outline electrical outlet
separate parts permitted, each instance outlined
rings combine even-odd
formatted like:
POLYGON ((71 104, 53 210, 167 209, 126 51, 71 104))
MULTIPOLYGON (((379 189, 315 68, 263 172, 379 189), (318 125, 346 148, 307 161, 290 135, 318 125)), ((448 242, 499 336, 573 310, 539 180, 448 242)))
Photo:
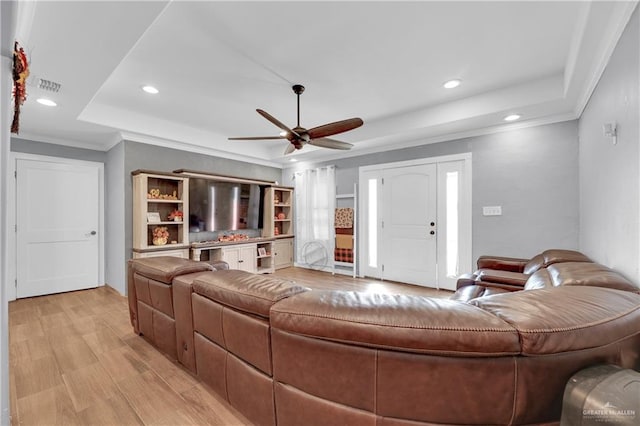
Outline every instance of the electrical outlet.
POLYGON ((484 206, 483 209, 483 215, 486 216, 498 216, 502 215, 502 211, 501 206, 484 206))

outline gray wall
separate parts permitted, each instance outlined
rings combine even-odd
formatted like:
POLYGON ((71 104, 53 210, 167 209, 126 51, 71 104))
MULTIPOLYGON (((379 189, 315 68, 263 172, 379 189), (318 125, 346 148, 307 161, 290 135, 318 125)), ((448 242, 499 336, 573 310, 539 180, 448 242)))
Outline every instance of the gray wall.
POLYGON ((577 120, 565 122, 432 144, 314 164, 304 164, 284 169, 282 179, 284 185, 293 185, 292 176, 295 170, 327 164, 336 164, 337 193, 350 193, 358 176, 358 167, 384 163, 472 152, 473 240, 472 256, 474 260, 484 254, 530 257, 547 248, 561 248, 578 249, 578 155, 577 120), (496 217, 486 217, 482 215, 482 206, 502 205, 503 215, 496 217))
POLYGON ((48 143, 39 142, 13 137, 11 140, 11 151, 25 153, 72 159, 105 163, 107 159, 107 153, 100 151, 70 147, 48 143))
POLYGON ((121 142, 107 152, 107 159, 105 169, 105 180, 107 189, 105 199, 105 272, 105 282, 123 294, 127 293, 125 287, 126 265, 123 259, 127 259, 124 241, 128 240, 125 231, 125 191, 124 150, 124 142, 121 142))
POLYGON ((639 130, 640 122, 639 99, 640 83, 639 79, 640 47, 639 10, 636 9, 579 121, 580 153, 579 157, 580 171, 580 246, 583 252, 595 260, 621 272, 636 283, 640 283, 639 266, 639 200, 639 130), (608 122, 618 122, 618 133, 617 144, 613 145, 610 138, 603 136, 602 125, 608 122))

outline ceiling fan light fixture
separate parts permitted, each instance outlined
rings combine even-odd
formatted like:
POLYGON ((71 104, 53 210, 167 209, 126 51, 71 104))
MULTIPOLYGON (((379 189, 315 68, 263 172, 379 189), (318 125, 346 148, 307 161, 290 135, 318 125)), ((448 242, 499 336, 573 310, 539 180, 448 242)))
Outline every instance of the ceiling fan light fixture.
POLYGON ((347 150, 353 147, 352 144, 329 138, 328 137, 355 129, 363 125, 363 120, 357 117, 338 121, 326 124, 309 129, 303 128, 300 124, 300 96, 305 90, 304 86, 297 84, 292 86, 292 89, 297 96, 297 123, 295 127, 290 128, 269 113, 261 109, 256 109, 257 113, 280 129, 279 136, 261 136, 239 137, 229 137, 228 140, 257 140, 286 139, 289 143, 284 153, 285 156, 291 153, 307 144, 319 147, 343 150, 347 150))
POLYGON ((521 115, 517 114, 511 114, 505 117, 504 116, 504 121, 514 121, 519 119, 520 117, 521 119, 521 115))
POLYGON ((143 87, 142 85, 142 90, 147 93, 152 94, 158 94, 159 92, 159 90, 153 86, 149 85, 144 85, 143 87))
POLYGON ((57 106, 57 103, 52 100, 45 98, 38 98, 36 101, 41 104, 46 106, 53 107, 57 106))
POLYGON ((458 87, 461 83, 461 80, 459 79, 452 79, 443 83, 443 87, 447 89, 450 89, 458 87))

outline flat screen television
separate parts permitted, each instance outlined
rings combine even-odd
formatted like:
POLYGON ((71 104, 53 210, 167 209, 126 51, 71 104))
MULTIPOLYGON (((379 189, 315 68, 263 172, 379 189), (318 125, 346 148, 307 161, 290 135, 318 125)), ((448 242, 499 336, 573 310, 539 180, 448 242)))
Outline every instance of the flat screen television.
POLYGON ((258 229, 262 228, 264 185, 230 182, 190 177, 189 182, 189 222, 190 232, 209 232, 232 231, 247 229, 258 229))

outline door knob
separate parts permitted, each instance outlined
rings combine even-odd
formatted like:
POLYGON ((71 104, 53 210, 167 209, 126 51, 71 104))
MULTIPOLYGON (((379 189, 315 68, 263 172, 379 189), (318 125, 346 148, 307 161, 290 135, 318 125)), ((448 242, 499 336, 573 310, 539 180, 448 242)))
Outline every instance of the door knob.
POLYGON ((430 225, 431 226, 433 226, 431 227, 435 226, 435 222, 431 222, 430 225))
POLYGON ((430 231, 430 235, 435 235, 435 231, 431 230, 433 231, 430 231))
POLYGON ((95 230, 93 231, 92 232, 91 230, 90 235, 96 235, 97 233, 95 230))

